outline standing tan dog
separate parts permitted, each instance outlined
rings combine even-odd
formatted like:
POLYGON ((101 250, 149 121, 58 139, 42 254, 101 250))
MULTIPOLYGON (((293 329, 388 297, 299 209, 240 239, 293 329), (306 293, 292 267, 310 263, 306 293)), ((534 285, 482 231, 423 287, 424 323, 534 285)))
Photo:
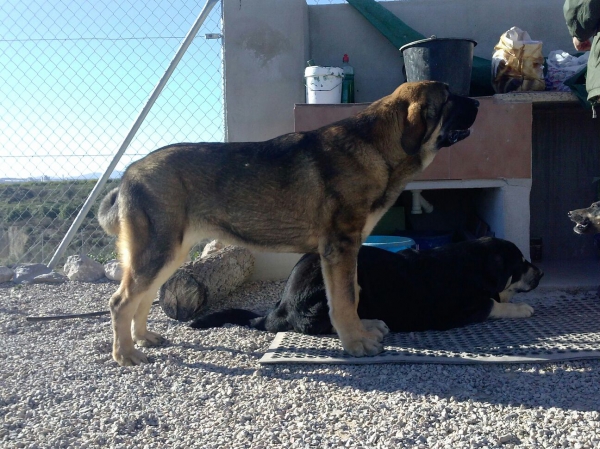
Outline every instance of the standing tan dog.
POLYGON ((390 95, 375 102, 359 114, 313 131, 287 134, 264 142, 248 143, 184 143, 165 146, 133 164, 126 170, 119 187, 108 194, 99 207, 99 222, 108 233, 118 235, 118 250, 124 273, 120 286, 110 301, 114 337, 113 357, 121 365, 134 365, 147 361, 146 355, 134 348, 134 342, 141 346, 159 345, 165 340, 147 329, 147 314, 158 289, 184 261, 194 243, 209 237, 264 250, 303 253, 317 251, 320 255, 331 320, 346 351, 355 356, 375 355, 383 350, 382 339, 389 329, 381 320, 360 320, 357 313, 358 291, 356 280, 357 254, 362 242, 409 182, 431 163, 440 148, 451 145, 467 137, 477 115, 478 101, 449 93, 447 85, 436 82, 404 83, 390 95))

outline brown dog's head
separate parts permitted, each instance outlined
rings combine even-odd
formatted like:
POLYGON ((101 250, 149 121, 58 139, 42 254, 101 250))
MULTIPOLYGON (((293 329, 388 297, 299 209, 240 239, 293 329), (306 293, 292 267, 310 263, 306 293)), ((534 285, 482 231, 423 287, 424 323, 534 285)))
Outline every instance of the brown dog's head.
POLYGON ((431 81, 421 81, 423 82, 404 83, 389 97, 392 107, 404 115, 401 142, 403 150, 409 155, 413 155, 424 149, 435 152, 441 148, 450 146, 468 137, 470 133, 470 128, 475 121, 478 111, 479 101, 450 93, 448 86, 444 83, 431 81))
POLYGON ((600 233, 600 201, 591 204, 591 206, 587 208, 579 209, 568 212, 568 217, 575 223, 574 232, 581 234, 600 233))

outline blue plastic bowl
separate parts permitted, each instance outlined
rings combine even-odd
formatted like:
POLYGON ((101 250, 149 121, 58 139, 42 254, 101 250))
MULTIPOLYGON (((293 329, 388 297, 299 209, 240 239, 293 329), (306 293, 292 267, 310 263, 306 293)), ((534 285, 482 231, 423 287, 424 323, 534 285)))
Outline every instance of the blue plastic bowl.
POLYGON ((369 236, 363 244, 367 246, 372 246, 389 251, 395 253, 407 249, 412 248, 416 248, 416 244, 414 240, 410 238, 397 236, 369 236))
POLYGON ((404 237, 412 239, 416 243, 419 250, 429 249, 443 246, 452 242, 453 231, 432 231, 424 230, 416 231, 399 231, 404 237))

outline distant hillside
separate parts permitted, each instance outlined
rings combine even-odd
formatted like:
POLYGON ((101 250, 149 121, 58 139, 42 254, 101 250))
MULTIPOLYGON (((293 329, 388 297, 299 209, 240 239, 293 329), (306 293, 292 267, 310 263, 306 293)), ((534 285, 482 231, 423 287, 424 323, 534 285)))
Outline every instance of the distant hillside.
MULTIPOLYGON (((11 182, 0 184, 0 265, 8 265, 20 262, 48 262, 69 228, 95 184, 97 180, 65 180, 57 181, 11 182)), ((98 258, 108 257, 114 250, 114 238, 106 235, 97 222, 96 213, 101 197, 118 183, 119 179, 110 179, 100 196, 87 215, 68 250, 67 255, 79 253, 91 254, 98 258)))
MULTIPOLYGON (((39 177, 17 178, 0 178, 0 184, 7 183, 19 183, 52 182, 68 182, 86 180, 91 180, 95 181, 101 178, 104 173, 89 173, 80 175, 76 177, 69 178, 59 177, 43 176, 39 177)), ((108 177, 111 179, 121 179, 123 172, 115 171, 108 177)))

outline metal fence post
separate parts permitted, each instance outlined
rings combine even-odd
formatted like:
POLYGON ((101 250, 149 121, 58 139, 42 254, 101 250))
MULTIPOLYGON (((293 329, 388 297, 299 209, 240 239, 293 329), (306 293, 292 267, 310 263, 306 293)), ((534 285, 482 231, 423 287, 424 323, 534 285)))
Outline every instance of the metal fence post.
POLYGON ((172 74, 206 18, 214 6, 220 0, 207 0, 204 6, 193 25, 186 36, 167 69, 154 89, 150 97, 137 118, 111 162, 97 182, 57 249, 47 266, 51 269, 55 267, 71 242, 88 212, 116 166, 121 157, 127 148, 172 74))

